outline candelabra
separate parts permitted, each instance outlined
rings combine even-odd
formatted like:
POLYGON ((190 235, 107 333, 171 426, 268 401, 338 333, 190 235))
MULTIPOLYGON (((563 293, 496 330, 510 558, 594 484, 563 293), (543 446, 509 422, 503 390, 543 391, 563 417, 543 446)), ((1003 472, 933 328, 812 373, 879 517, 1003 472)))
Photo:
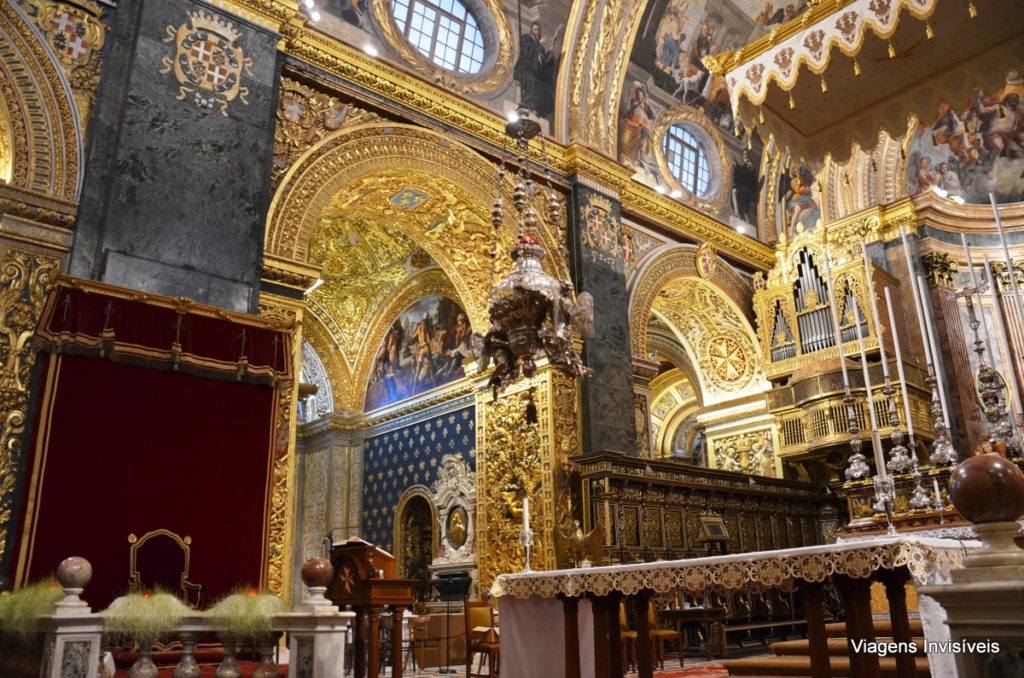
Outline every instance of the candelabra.
POLYGON ((934 498, 933 508, 938 512, 940 525, 944 523, 944 519, 945 503, 941 497, 941 493, 936 492, 934 498))
MULTIPOLYGON (((847 386, 843 401, 846 406, 849 426, 849 432, 851 437, 850 444, 853 453, 849 459, 849 466, 844 473, 848 481, 857 480, 867 477, 871 470, 867 464, 865 456, 861 453, 862 443, 859 437, 859 427, 856 410, 854 405, 855 401, 847 386)), ((840 353, 840 361, 845 359, 840 353)))
POLYGON ((974 351, 977 355, 979 365, 976 376, 977 386, 983 413, 990 424, 989 443, 994 450, 1005 450, 1009 443, 1012 433, 1006 406, 1006 387, 1001 377, 984 359, 985 343, 981 340, 978 330, 981 324, 975 311, 973 300, 974 293, 980 295, 984 289, 975 282, 973 286, 964 285, 963 289, 957 292, 956 296, 964 298, 968 314, 969 324, 974 336, 974 351))
POLYGON ((931 454, 928 459, 933 466, 950 465, 957 463, 957 456, 953 446, 949 431, 945 423, 940 395, 938 389, 937 379, 934 373, 934 369, 930 368, 925 383, 931 391, 931 412, 934 437, 931 454))
POLYGON ((931 500, 926 490, 922 485, 922 475, 916 459, 913 460, 912 476, 914 483, 914 487, 908 500, 908 505, 913 509, 924 509, 930 504, 931 500))
POLYGON ((525 548, 525 565, 522 572, 533 572, 532 568, 530 564, 530 559, 531 549, 534 542, 534 531, 528 527, 524 527, 519 534, 519 543, 525 548))
POLYGON ((887 524, 887 534, 892 535, 897 534, 896 529, 892 521, 892 517, 895 497, 895 483, 892 476, 884 476, 876 475, 874 478, 875 501, 872 507, 876 513, 884 513, 887 524))

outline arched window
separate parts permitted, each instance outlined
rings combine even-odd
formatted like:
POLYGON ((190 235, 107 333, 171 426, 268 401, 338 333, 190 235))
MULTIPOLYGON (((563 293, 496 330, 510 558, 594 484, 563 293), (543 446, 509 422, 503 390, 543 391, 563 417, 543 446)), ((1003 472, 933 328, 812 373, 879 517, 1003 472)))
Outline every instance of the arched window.
POLYGON ((703 197, 707 194, 711 177, 707 155, 703 146, 693 134, 682 125, 674 123, 668 130, 664 138, 664 152, 666 164, 675 177, 687 191, 699 197, 703 197))
POLYGON ((437 65, 445 69, 459 73, 474 74, 482 70, 485 55, 483 37, 476 18, 460 0, 391 0, 392 13, 399 29, 416 49, 437 65))

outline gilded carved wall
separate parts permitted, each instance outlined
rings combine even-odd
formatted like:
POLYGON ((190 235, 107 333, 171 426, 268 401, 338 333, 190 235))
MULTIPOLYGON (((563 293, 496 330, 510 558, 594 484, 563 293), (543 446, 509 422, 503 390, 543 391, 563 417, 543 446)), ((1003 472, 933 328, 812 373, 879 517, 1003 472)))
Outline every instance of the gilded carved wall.
POLYGON ((25 12, 34 22, 44 37, 48 48, 63 71, 74 94, 83 136, 85 135, 99 84, 103 49, 108 29, 101 5, 93 0, 75 0, 71 2, 54 2, 50 0, 18 0, 25 12))
MULTIPOLYGON (((294 535, 296 461, 295 457, 297 416, 298 378, 277 385, 278 400, 275 421, 271 501, 268 519, 268 587, 272 593, 287 598, 291 596, 290 582, 294 565, 291 555, 294 535)), ((292 374, 299 375, 301 357, 303 310, 301 304, 284 297, 266 293, 260 296, 259 316, 276 321, 280 326, 291 330, 292 374)))
POLYGON ((13 2, 0 3, 0 91, 5 102, 10 122, 13 163, 10 185, 36 193, 68 200, 76 200, 83 170, 83 133, 75 97, 62 70, 49 47, 39 43, 24 22, 31 20, 13 2))
POLYGON ((15 516, 16 489, 24 455, 23 438, 27 421, 32 370, 38 354, 31 342, 42 306, 58 272, 60 262, 57 257, 0 242, 0 565, 7 563, 15 516))
POLYGON ((581 510, 580 501, 572 489, 568 458, 578 450, 577 389, 575 381, 548 369, 542 369, 534 379, 520 381, 513 389, 494 400, 488 390, 477 394, 477 520, 479 579, 481 590, 487 590, 498 573, 522 571, 526 554, 518 541, 522 523, 522 500, 529 497, 531 527, 535 534, 530 564, 536 569, 554 569, 556 565, 554 530, 566 529, 581 510), (536 422, 528 420, 528 412, 536 411, 536 422))

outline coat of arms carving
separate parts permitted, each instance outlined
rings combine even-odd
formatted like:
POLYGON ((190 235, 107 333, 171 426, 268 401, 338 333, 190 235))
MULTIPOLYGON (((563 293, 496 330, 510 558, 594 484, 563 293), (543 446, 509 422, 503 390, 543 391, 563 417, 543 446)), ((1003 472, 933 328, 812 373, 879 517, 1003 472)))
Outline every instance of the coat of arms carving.
POLYGON ((180 85, 178 99, 185 100, 191 96, 192 102, 201 109, 212 109, 215 104, 219 105, 221 114, 227 117, 227 105, 236 98, 247 104, 248 89, 240 84, 243 71, 251 76, 252 60, 245 56, 241 47, 236 44, 240 36, 239 31, 230 23, 214 15, 199 11, 189 14, 191 25, 183 24, 179 27, 167 26, 167 36, 163 41, 176 44, 176 53, 173 59, 164 56, 161 74, 173 72, 180 85))

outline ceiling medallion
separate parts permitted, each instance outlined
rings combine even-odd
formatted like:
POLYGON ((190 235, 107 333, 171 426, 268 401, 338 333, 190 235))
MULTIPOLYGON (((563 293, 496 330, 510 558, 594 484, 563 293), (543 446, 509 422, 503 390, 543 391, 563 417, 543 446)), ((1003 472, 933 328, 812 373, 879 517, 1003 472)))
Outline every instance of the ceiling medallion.
MULTIPOLYGON (((571 280, 558 280, 544 271, 541 263, 547 253, 539 237, 539 216, 533 205, 537 186, 530 176, 527 161, 529 141, 540 133, 540 127, 521 103, 505 129, 515 151, 516 158, 503 157, 492 215, 494 242, 491 253, 492 259, 496 256, 498 233, 505 219, 504 201, 501 193, 509 163, 516 180, 512 194, 519 234, 511 254, 514 264, 512 272, 496 284, 490 294, 489 310, 491 325, 485 336, 473 335, 473 346, 479 368, 482 372, 493 362, 495 368, 488 382, 495 395, 522 376, 529 378, 535 374, 537 360, 547 358, 549 364, 570 375, 590 375, 590 371, 575 352, 572 341, 572 327, 584 337, 591 336, 593 321, 593 298, 587 291, 575 296, 571 280)), ((545 202, 546 216, 552 225, 561 223, 561 205, 551 185, 542 136, 542 164, 548 183, 545 202)))

